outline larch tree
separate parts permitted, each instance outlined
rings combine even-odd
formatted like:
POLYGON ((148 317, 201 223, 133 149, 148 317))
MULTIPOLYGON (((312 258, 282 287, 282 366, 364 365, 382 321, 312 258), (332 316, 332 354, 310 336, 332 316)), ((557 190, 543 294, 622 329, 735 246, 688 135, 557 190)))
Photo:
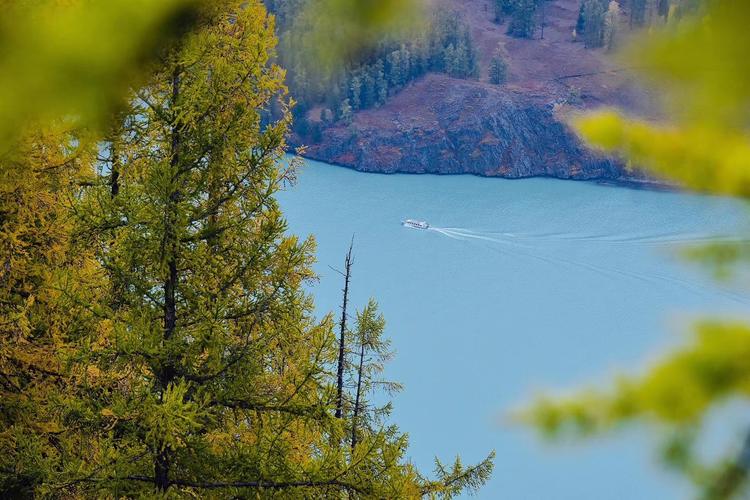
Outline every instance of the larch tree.
MULTIPOLYGON (((137 79, 117 64, 111 72, 98 66, 86 91, 60 106, 58 120, 29 113, 19 140, 3 141, 0 193, 1 227, 0 320, 0 493, 4 496, 104 497, 160 496, 359 497, 415 498, 439 491, 444 498, 485 483, 493 466, 489 458, 475 467, 454 467, 433 481, 425 479, 405 458, 407 439, 392 426, 370 432, 354 449, 339 444, 348 431, 347 420, 334 418, 336 339, 330 315, 315 321, 312 302, 301 286, 312 277, 312 242, 290 237, 273 193, 294 178, 295 165, 284 161, 290 114, 283 70, 274 64, 274 24, 259 1, 218 0, 201 4, 201 10, 179 9, 164 28, 170 43, 149 40, 161 49, 132 57, 140 65, 137 79), (91 106, 92 115, 67 113, 83 102, 91 106), (108 99, 88 103, 102 92, 108 99)), ((86 36, 62 49, 80 55, 91 41, 86 36)), ((82 28, 100 18, 83 15, 82 28)), ((111 21, 121 4, 117 2, 105 18, 111 21)), ((70 57, 60 57, 63 77, 70 57)), ((54 59, 58 46, 44 53, 54 59)))
POLYGON ((357 312, 356 327, 352 334, 353 357, 352 366, 350 371, 351 383, 354 390, 351 419, 351 427, 350 446, 355 449, 362 436, 377 429, 383 422, 384 418, 390 414, 391 405, 387 404, 382 407, 374 407, 369 402, 370 395, 377 389, 381 389, 389 395, 401 390, 400 384, 383 380, 379 377, 385 368, 384 364, 394 356, 390 346, 390 341, 382 337, 385 327, 385 319, 378 311, 378 305, 372 298, 368 303, 362 310, 357 312))
POLYGON ((26 496, 41 484, 54 479, 55 473, 73 465, 65 459, 84 443, 64 436, 71 430, 66 410, 80 391, 87 375, 86 367, 70 370, 70 362, 76 344, 98 325, 88 310, 67 297, 71 291, 91 302, 97 300, 102 283, 92 252, 76 248, 72 239, 72 222, 67 206, 76 188, 75 181, 88 161, 91 150, 82 138, 71 130, 70 124, 59 123, 55 126, 24 133, 1 158, 0 193, 0 352, 0 489, 2 496, 26 496))
POLYGON ((532 38, 536 25, 536 21, 535 17, 538 0, 517 0, 514 6, 511 19, 508 25, 507 33, 515 37, 532 38))
POLYGON ((328 390, 324 369, 330 358, 333 337, 327 317, 321 325, 311 319, 311 301, 299 288, 311 276, 312 244, 285 235, 285 224, 272 194, 292 175, 293 167, 280 167, 289 117, 283 85, 284 71, 270 63, 275 43, 273 24, 258 2, 234 2, 233 7, 183 40, 178 50, 167 52, 151 79, 134 94, 132 112, 123 118, 121 139, 103 146, 113 151, 99 167, 99 186, 85 189, 78 210, 80 243, 97 250, 97 257, 114 286, 112 296, 100 313, 112 325, 108 337, 94 340, 96 347, 82 354, 82 361, 96 368, 108 382, 95 401, 100 418, 91 439, 102 449, 90 459, 92 491, 119 491, 130 496, 152 490, 203 491, 220 489, 225 493, 245 488, 278 490, 300 488, 370 490, 373 486, 351 476, 337 449, 319 450, 321 436, 329 431, 328 390), (274 99, 281 101, 282 117, 272 121, 267 111, 274 99), (119 189, 113 196, 112 179, 117 173, 119 189), (119 383, 113 387, 108 375, 118 373, 119 383))
POLYGON ((499 45, 490 62, 488 73, 489 73, 489 82, 497 85, 505 83, 507 79, 508 68, 501 49, 499 45))
MULTIPOLYGON (((94 250, 111 284, 110 299, 98 311, 110 327, 80 353, 80 362, 94 367, 100 391, 85 403, 99 411, 92 413, 92 453, 87 457, 88 480, 75 486, 88 492, 116 491, 129 496, 158 491, 237 494, 250 489, 258 494, 296 497, 339 495, 387 497, 419 496, 426 482, 404 458, 406 438, 389 428, 373 434, 365 446, 351 450, 338 444, 347 424, 333 416, 334 382, 328 373, 336 358, 336 340, 329 316, 320 323, 313 321, 311 300, 300 287, 311 278, 312 242, 290 237, 273 193, 294 177, 294 165, 283 166, 290 115, 281 69, 272 63, 275 43, 273 23, 259 2, 236 1, 218 17, 185 38, 177 49, 166 53, 151 79, 134 93, 131 112, 122 118, 120 137, 101 146, 108 151, 94 186, 83 190, 77 209, 80 243, 94 250), (273 102, 281 114, 275 118, 270 113, 273 102), (112 189, 116 173, 118 190, 112 189)), ((470 478, 482 482, 487 478, 471 471, 470 478)))
POLYGON ((0 23, 0 71, 8 76, 0 85, 0 339, 0 497, 27 497, 37 494, 59 495, 56 485, 81 463, 74 458, 89 444, 81 440, 78 425, 70 412, 81 411, 80 398, 92 389, 86 382, 94 370, 76 362, 77 347, 102 326, 90 304, 99 302, 108 285, 91 249, 78 247, 73 237, 74 221, 69 210, 96 154, 95 137, 121 102, 125 87, 139 80, 159 49, 166 47, 201 15, 201 9, 193 3, 171 0, 144 9, 144 2, 115 0, 83 6, 79 3, 52 0, 37 2, 4 2, 4 15, 0 23), (113 29, 126 22, 129 30, 113 29), (89 51, 95 41, 98 50, 89 51))

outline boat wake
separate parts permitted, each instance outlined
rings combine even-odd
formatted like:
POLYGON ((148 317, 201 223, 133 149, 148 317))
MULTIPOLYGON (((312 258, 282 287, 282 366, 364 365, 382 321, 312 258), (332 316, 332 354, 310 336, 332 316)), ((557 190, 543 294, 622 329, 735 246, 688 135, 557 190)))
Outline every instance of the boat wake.
POLYGON ((704 243, 711 241, 734 242, 748 241, 736 238, 706 235, 673 234, 624 237, 606 236, 597 237, 566 234, 546 234, 542 235, 518 234, 506 232, 482 232, 460 227, 440 227, 430 226, 425 230, 437 233, 455 240, 480 243, 494 251, 513 258, 528 258, 554 266, 568 266, 616 279, 632 279, 649 283, 654 285, 673 286, 687 290, 698 295, 717 293, 736 302, 750 306, 750 299, 745 295, 723 287, 708 286, 698 281, 695 282, 661 273, 642 273, 634 271, 602 266, 567 258, 560 257, 558 252, 554 255, 545 255, 539 251, 541 243, 556 241, 562 244, 602 243, 645 245, 681 245, 704 243))

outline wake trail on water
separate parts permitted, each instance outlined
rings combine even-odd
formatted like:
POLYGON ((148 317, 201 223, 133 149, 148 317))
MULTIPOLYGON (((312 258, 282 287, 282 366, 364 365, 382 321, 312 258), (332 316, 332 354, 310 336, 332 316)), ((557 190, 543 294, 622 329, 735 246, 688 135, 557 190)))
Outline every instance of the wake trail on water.
POLYGON ((511 233, 495 233, 479 232, 461 228, 454 228, 448 227, 444 228, 436 227, 430 227, 429 229, 454 239, 465 240, 481 240, 489 242, 511 244, 515 246, 530 247, 516 240, 515 236, 511 233))
MULTIPOLYGON (((649 284, 675 286, 699 295, 717 294, 736 302, 750 306, 750 299, 740 294, 724 288, 709 288, 699 283, 658 273, 646 273, 605 267, 560 257, 549 257, 520 249, 534 250, 532 246, 520 242, 563 241, 588 242, 639 243, 667 244, 672 243, 693 243, 717 241, 717 238, 709 235, 686 235, 679 233, 620 238, 614 237, 578 236, 563 233, 540 235, 518 235, 513 233, 483 232, 457 227, 431 227, 427 229, 455 240, 479 243, 484 242, 495 252, 512 257, 521 256, 554 266, 562 265, 585 270, 611 278, 629 278, 649 284), (505 244, 514 248, 502 248, 505 244)), ((728 237, 719 237, 718 241, 744 242, 750 240, 728 237)))
POLYGON ((643 234, 621 235, 561 233, 524 233, 520 234, 504 232, 491 232, 479 233, 472 231, 450 228, 454 231, 463 234, 483 234, 487 236, 496 235, 506 238, 535 241, 558 241, 597 242, 609 244, 642 245, 694 244, 711 242, 732 243, 750 243, 750 239, 735 236, 718 234, 688 234, 680 232, 656 234, 643 234))

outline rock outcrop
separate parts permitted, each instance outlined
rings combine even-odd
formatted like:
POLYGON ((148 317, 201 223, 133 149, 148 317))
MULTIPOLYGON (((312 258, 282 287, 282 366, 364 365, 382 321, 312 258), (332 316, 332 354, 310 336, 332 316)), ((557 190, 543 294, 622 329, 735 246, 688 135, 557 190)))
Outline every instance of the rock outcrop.
POLYGON ((319 144, 308 144, 305 156, 315 159, 368 172, 397 173, 469 174, 515 178, 538 176, 578 179, 628 180, 632 177, 617 160, 603 156, 587 148, 563 122, 556 117, 556 108, 561 105, 561 100, 550 101, 549 95, 539 96, 481 82, 451 79, 443 75, 430 74, 419 80, 393 98, 383 108, 358 112, 350 125, 338 124, 324 130, 319 144))

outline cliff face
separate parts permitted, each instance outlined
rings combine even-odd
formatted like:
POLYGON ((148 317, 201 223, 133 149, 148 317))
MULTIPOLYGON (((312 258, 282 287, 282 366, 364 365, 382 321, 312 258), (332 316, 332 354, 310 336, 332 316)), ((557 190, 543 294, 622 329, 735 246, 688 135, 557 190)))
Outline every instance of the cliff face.
MULTIPOLYGON (((357 112, 351 125, 337 123, 323 130, 321 141, 312 144, 308 140, 306 156, 364 171, 390 173, 398 172, 452 174, 467 173, 486 176, 517 177, 546 176, 573 179, 594 179, 644 182, 643 174, 628 172, 622 163, 586 148, 564 122, 562 115, 604 106, 615 106, 636 115, 649 116, 656 108, 653 95, 638 86, 631 72, 602 50, 587 49, 572 37, 581 0, 547 0, 544 36, 537 32, 532 39, 513 38, 506 34, 507 25, 494 24, 493 3, 489 0, 434 0, 466 20, 476 43, 481 74, 479 81, 457 80, 444 75, 430 74, 409 85, 388 99, 384 107, 357 112), (502 85, 489 84, 487 68, 499 49, 508 65, 508 81, 502 85)), ((320 113, 310 113, 310 119, 319 123, 320 113)))
POLYGON ((358 112, 350 126, 340 124, 325 130, 321 143, 309 145, 304 156, 369 172, 396 173, 470 174, 513 178, 543 176, 577 179, 622 179, 628 176, 621 163, 588 150, 565 124, 556 118, 555 108, 563 104, 560 100, 550 101, 548 96, 542 97, 480 82, 451 79, 443 75, 427 75, 397 95, 383 108, 358 112))

